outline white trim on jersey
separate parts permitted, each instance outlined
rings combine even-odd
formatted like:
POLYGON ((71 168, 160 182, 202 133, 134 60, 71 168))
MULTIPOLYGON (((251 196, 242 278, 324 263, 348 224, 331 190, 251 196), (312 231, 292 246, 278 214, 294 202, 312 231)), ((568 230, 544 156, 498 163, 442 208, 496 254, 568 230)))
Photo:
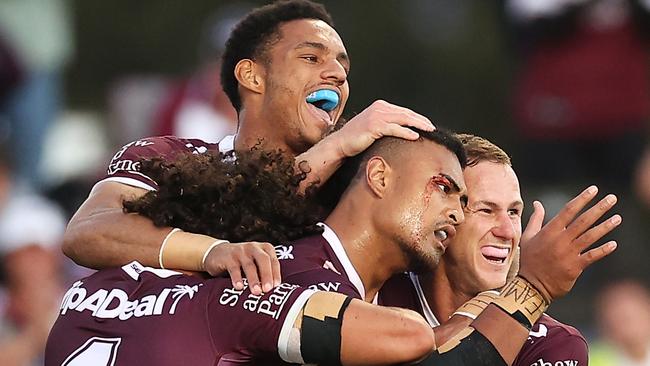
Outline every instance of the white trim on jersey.
POLYGON ((409 276, 414 286, 420 302, 422 309, 422 311, 427 321, 431 327, 436 327, 440 325, 440 323, 435 316, 432 311, 427 301, 418 277, 416 274, 409 272, 409 276))
POLYGON ((299 295, 289 310, 281 329, 278 339, 278 354, 284 361, 290 363, 305 364, 300 351, 300 331, 294 328, 294 324, 296 320, 308 299, 314 294, 320 291, 310 290, 306 290, 299 295))
MULTIPOLYGON (((135 187, 144 189, 150 191, 155 191, 156 189, 150 185, 146 183, 140 181, 133 178, 121 177, 108 177, 102 180, 101 180, 94 185, 92 189, 94 189, 99 184, 103 182, 107 182, 111 181, 135 187)), ((147 177, 139 172, 129 171, 129 173, 142 175, 143 177, 147 177)))
POLYGON ((167 278, 176 275, 182 275, 182 273, 175 271, 163 269, 159 269, 150 267, 146 267, 142 265, 136 261, 130 263, 121 267, 129 276, 135 280, 139 280, 140 273, 145 272, 149 272, 154 274, 162 278, 167 278))
MULTIPOLYGON (((365 300, 366 291, 361 278, 348 257, 342 244, 335 232, 324 223, 320 223, 318 224, 324 228, 322 235, 328 243, 336 255, 338 259, 343 266, 343 268, 348 278, 357 289, 361 296, 362 300, 365 300)), ((378 292, 371 303, 377 304, 378 298, 378 292)))

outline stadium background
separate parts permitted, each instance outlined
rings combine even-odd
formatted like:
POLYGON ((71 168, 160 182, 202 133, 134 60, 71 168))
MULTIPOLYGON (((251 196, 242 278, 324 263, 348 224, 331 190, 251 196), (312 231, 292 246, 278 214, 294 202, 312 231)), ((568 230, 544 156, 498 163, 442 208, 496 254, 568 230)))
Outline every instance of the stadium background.
MULTIPOLYGON (((69 51, 59 69, 62 104, 49 123, 50 138, 44 142, 44 158, 39 166, 39 178, 33 181, 34 189, 59 203, 67 219, 85 197, 116 149, 130 140, 161 131, 156 119, 163 115, 171 93, 193 77, 218 51, 228 20, 264 1, 230 1, 194 0, 190 2, 150 0, 83 1, 52 1, 63 9, 66 33, 59 40, 69 51)), ((359 112, 375 99, 382 99, 408 107, 451 129, 487 137, 512 154, 515 171, 526 152, 525 142, 514 129, 512 98, 518 74, 525 62, 521 49, 522 38, 509 19, 505 2, 476 0, 449 1, 405 0, 383 1, 322 1, 331 13, 352 60, 351 93, 345 115, 349 116, 359 112)), ((593 300, 600 288, 613 279, 632 277, 650 285, 649 248, 650 204, 638 199, 631 180, 614 188, 622 199, 623 228, 611 236, 619 242, 619 249, 614 255, 589 269, 582 277, 571 294, 553 304, 550 314, 581 329, 589 337, 595 337, 593 300)), ((548 186, 541 186, 521 175, 524 200, 529 208, 533 199, 542 199, 547 206, 547 218, 559 209, 558 203, 579 191, 585 178, 577 171, 575 176, 548 186)), ((553 165, 534 167, 552 177, 562 160, 553 165)), ((2 127, 3 145, 12 144, 12 130, 2 127)), ((642 129, 636 133, 644 140, 648 133, 642 129)), ((650 49, 646 36, 645 62, 650 49)), ((605 181, 610 173, 603 171, 605 181)))

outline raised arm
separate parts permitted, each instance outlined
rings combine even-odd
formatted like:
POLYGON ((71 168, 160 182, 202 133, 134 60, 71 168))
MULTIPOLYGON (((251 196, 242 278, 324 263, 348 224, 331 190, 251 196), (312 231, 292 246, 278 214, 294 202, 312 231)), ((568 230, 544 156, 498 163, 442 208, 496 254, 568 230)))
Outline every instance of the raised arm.
POLYGON ((69 223, 64 235, 63 252, 80 265, 98 269, 123 265, 134 260, 151 267, 161 267, 191 271, 203 271, 216 275, 229 271, 234 287, 243 288, 242 278, 244 274, 254 286, 252 291, 258 295, 262 290, 268 291, 273 285, 280 283, 280 270, 273 246, 268 243, 251 242, 233 243, 203 235, 182 232, 169 227, 155 227, 149 219, 135 214, 125 214, 122 209, 124 200, 140 197, 148 191, 158 189, 154 181, 136 171, 136 164, 142 158, 158 156, 171 157, 175 153, 187 151, 187 142, 171 137, 156 137, 130 143, 116 153, 109 165, 107 177, 95 186, 69 223), (162 243, 167 243, 161 256, 162 243))
POLYGON ((572 288, 576 280, 585 268, 613 252, 616 247, 615 243, 609 242, 593 249, 588 248, 620 224, 621 217, 616 215, 592 227, 616 202, 615 195, 608 195, 583 213, 577 216, 597 194, 597 188, 593 186, 588 188, 571 201, 541 230, 521 244, 521 264, 520 275, 511 280, 498 294, 485 292, 470 300, 459 309, 448 323, 436 330, 436 338, 439 348, 422 364, 434 364, 441 361, 450 365, 462 365, 472 360, 470 354, 482 355, 481 364, 512 365, 533 326, 553 299, 563 296, 572 288))
POLYGON ((424 131, 431 131, 436 129, 429 119, 407 108, 392 104, 382 100, 377 100, 368 107, 347 122, 343 127, 327 136, 318 143, 296 158, 296 162, 301 166, 305 165, 309 167, 310 172, 306 180, 302 182, 302 186, 306 187, 313 183, 321 184, 327 181, 340 166, 345 158, 354 156, 365 150, 377 139, 383 136, 391 136, 414 140, 420 136, 407 126, 415 127, 424 131))

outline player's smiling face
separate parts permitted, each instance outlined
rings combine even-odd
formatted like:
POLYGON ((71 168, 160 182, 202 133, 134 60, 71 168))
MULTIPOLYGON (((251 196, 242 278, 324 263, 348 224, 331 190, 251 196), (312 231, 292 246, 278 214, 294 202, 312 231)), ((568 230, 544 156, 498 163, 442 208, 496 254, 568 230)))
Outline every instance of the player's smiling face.
POLYGON ((424 141, 411 147, 410 154, 404 154, 409 158, 409 162, 401 161, 392 167, 393 173, 389 181, 390 189, 386 195, 384 207, 378 214, 388 222, 382 223, 386 236, 393 237, 404 253, 410 265, 410 270, 416 272, 429 271, 437 265, 448 244, 455 234, 455 225, 463 220, 463 201, 466 191, 461 167, 456 156, 445 147, 430 141, 424 141))
POLYGON ((348 98, 349 92, 347 77, 350 65, 346 50, 341 39, 335 30, 324 22, 319 20, 304 19, 283 23, 280 27, 280 38, 272 42, 268 52, 269 63, 267 72, 264 108, 270 123, 277 123, 279 128, 285 129, 287 137, 287 145, 299 152, 305 150, 319 141, 334 125, 341 115, 348 98))
POLYGON ((468 166, 464 172, 468 195, 468 203, 465 213, 465 222, 457 227, 457 233, 443 258, 446 272, 454 285, 469 293, 474 293, 503 286, 515 253, 514 249, 519 243, 522 231, 521 224, 521 215, 523 207, 518 180, 512 168, 504 164, 488 162, 481 162, 474 166, 468 166))

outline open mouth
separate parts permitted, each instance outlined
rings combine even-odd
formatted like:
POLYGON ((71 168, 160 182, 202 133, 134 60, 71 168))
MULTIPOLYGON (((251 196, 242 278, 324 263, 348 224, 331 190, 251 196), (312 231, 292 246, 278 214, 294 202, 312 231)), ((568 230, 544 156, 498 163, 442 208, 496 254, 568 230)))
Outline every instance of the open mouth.
POLYGON ((324 120, 328 121, 328 124, 333 124, 334 120, 334 111, 339 104, 340 98, 338 93, 329 89, 320 89, 310 93, 306 98, 306 101, 313 113, 324 120))
POLYGON ((443 227, 436 230, 434 230, 434 235, 435 237, 443 246, 446 250, 446 248, 450 239, 454 236, 456 232, 454 227, 450 225, 447 225, 443 227))
POLYGON ((498 264, 504 264, 510 252, 510 248, 499 247, 495 246, 488 246, 490 245, 480 248, 481 253, 486 260, 491 263, 498 264))

